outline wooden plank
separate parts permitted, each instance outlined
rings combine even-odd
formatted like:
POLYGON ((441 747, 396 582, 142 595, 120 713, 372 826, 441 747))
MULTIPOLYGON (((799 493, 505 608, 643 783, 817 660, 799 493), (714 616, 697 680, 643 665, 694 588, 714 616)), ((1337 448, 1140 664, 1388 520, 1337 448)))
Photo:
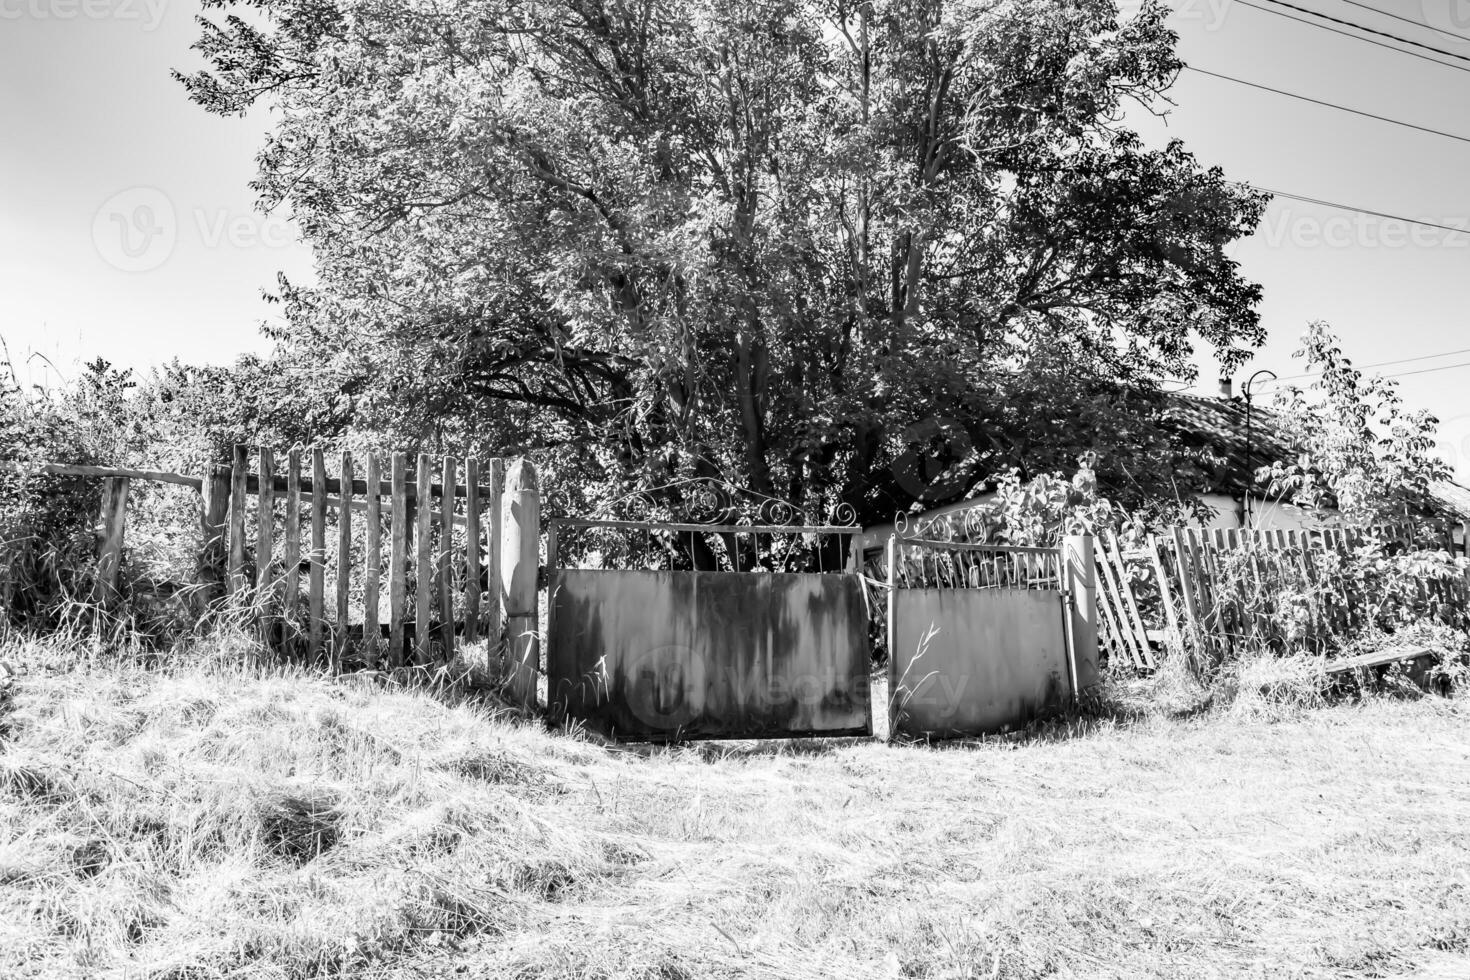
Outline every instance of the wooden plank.
POLYGON ((244 571, 245 559, 245 532, 246 478, 248 474, 247 448, 243 445, 234 445, 231 467, 231 486, 229 510, 227 585, 230 594, 235 594, 243 590, 246 584, 244 571))
POLYGON ((1167 625, 1176 641, 1182 644, 1183 638, 1168 579, 1159 551, 1159 544, 1155 535, 1150 534, 1148 540, 1148 556, 1154 571, 1167 625))
POLYGON ((393 668, 402 667, 405 661, 405 619, 407 595, 408 535, 409 519, 406 480, 407 461, 405 453, 395 452, 391 458, 390 533, 390 612, 389 665, 393 668))
POLYGON ((128 478, 113 477, 104 479, 102 493, 98 537, 98 553, 96 577, 96 599, 105 609, 114 606, 120 598, 118 581, 125 536, 127 496, 130 482, 128 478))
POLYGON ((441 463, 441 483, 445 492, 440 499, 439 540, 436 577, 438 593, 440 626, 439 635, 444 657, 447 662, 453 659, 455 628, 453 573, 453 534, 454 488, 457 481, 457 462, 453 457, 445 455, 441 463))
MULTIPOLYGON (((329 495, 340 497, 342 493, 342 482, 339 478, 330 476, 319 482, 306 478, 302 480, 302 491, 306 494, 314 494, 319 486, 329 495)), ((355 479, 350 483, 348 497, 368 495, 368 482, 364 479, 355 479)), ((247 492, 253 494, 259 490, 259 476, 251 473, 247 478, 247 492)), ((92 475, 109 475, 114 472, 111 468, 93 467, 65 467, 65 469, 82 469, 100 471, 92 475)), ((443 489, 440 483, 430 483, 430 499, 442 496, 443 489)), ((458 485, 454 490, 453 496, 457 499, 466 497, 468 492, 467 485, 458 485)), ((385 481, 378 484, 381 497, 391 495, 391 484, 385 481)), ((411 482, 407 488, 407 496, 410 501, 418 500, 418 490, 411 482)), ((275 480, 275 488, 278 492, 284 490, 284 478, 277 476, 275 480)), ((182 482, 195 486, 199 483, 198 478, 181 478, 182 482)), ((478 487, 483 500, 488 489, 487 484, 478 487)), ((118 473, 136 473, 140 471, 117 470, 118 473)), ((851 533, 853 527, 836 529, 851 533)), ((154 474, 158 476, 170 476, 170 474, 154 474)))
POLYGON ((263 488, 259 495, 257 515, 256 554, 257 580, 260 595, 265 604, 269 603, 274 587, 276 576, 274 565, 274 509, 275 503, 274 474, 275 468, 273 452, 269 447, 261 447, 258 452, 258 468, 262 477, 263 488))
POLYGON ((231 476, 231 469, 227 466, 213 466, 201 482, 200 518, 202 545, 199 562, 199 579, 206 602, 212 603, 222 595, 226 586, 227 549, 226 542, 231 476))
POLYGON ((1187 546, 1183 529, 1174 526, 1171 531, 1175 547, 1175 562, 1179 577, 1180 589, 1184 599, 1185 611, 1189 620, 1190 631, 1197 654, 1203 654, 1203 632, 1201 628, 1194 578, 1193 557, 1187 546))
MULTIPOLYGON (((325 526, 326 510, 326 496, 317 495, 313 497, 311 509, 309 587, 308 603, 309 607, 309 653, 313 662, 320 657, 323 645, 324 621, 325 526)), ((319 486, 325 479, 325 467, 324 452, 320 447, 313 447, 311 460, 313 478, 319 486)))
POLYGON ((45 462, 30 464, 8 461, 0 461, 0 472, 14 473, 23 477, 33 475, 69 476, 107 478, 123 478, 132 480, 167 483, 185 486, 203 492, 208 478, 195 477, 169 472, 129 468, 45 462))
POLYGON ((1105 558, 1095 552, 1095 563, 1099 587, 1097 591, 1099 607, 1103 614, 1103 619, 1116 639, 1120 652, 1136 666, 1142 666, 1142 660, 1136 648, 1136 641, 1124 627, 1113 605, 1118 601, 1117 587, 1112 578, 1108 564, 1105 558))
POLYGON ((489 639, 495 644, 502 643, 504 639, 505 622, 502 581, 502 556, 504 527, 502 494, 504 486, 505 464, 504 459, 496 458, 491 461, 489 476, 489 522, 486 584, 489 639))
MULTIPOLYGON (((465 552, 464 623, 464 640, 467 645, 477 642, 480 630, 481 580, 482 567, 481 556, 480 497, 478 484, 480 477, 479 459, 471 457, 466 460, 465 476, 468 493, 466 499, 465 523, 466 529, 465 552)), ((554 531, 554 525, 548 532, 554 531)))
MULTIPOLYGON (((352 538, 351 506, 343 506, 338 509, 338 527, 336 585, 336 618, 333 651, 336 662, 339 667, 346 651, 348 633, 351 574, 352 538)), ((340 471, 343 485, 351 487, 354 464, 351 452, 342 451, 340 461, 340 471)))
POLYGON ((1132 587, 1128 569, 1123 557, 1121 548, 1114 532, 1110 529, 1107 533, 1109 557, 1115 567, 1124 604, 1124 611, 1129 615, 1143 661, 1143 665, 1149 669, 1154 669, 1156 665, 1147 635, 1147 630, 1142 618, 1132 587))
POLYGON ((432 501, 431 490, 431 462, 428 453, 419 453, 417 461, 416 553, 415 572, 416 577, 414 663, 420 667, 430 663, 431 640, 431 625, 433 613, 432 501))
POLYGON ((301 468, 300 449, 294 446, 288 451, 287 464, 287 486, 285 502, 284 527, 283 582, 282 607, 285 616, 294 620, 300 591, 299 587, 301 552, 301 535, 300 520, 301 514, 300 473, 301 468))
POLYGON ((1120 588, 1107 555, 1106 543, 1099 538, 1095 552, 1095 560, 1101 587, 1099 591, 1101 603, 1106 607, 1106 615, 1135 666, 1142 667, 1144 662, 1143 657, 1138 648, 1138 639, 1134 635, 1123 610, 1120 588))
POLYGON ((364 576, 364 646, 368 668, 377 668, 380 642, 379 597, 381 589, 382 554, 381 549, 381 495, 374 491, 381 487, 380 474, 380 461, 377 453, 368 453, 366 483, 370 489, 367 498, 366 533, 365 538, 366 560, 364 576))
POLYGON ((1346 672, 1357 669, 1369 668, 1434 655, 1430 648, 1419 646, 1391 647, 1335 661, 1329 661, 1324 664, 1324 671, 1329 675, 1346 672))

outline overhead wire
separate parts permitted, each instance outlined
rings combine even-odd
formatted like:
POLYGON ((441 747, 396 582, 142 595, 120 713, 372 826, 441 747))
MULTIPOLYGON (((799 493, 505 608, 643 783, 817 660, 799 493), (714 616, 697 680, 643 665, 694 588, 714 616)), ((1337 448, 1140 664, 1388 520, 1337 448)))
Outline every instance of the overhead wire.
POLYGON ((1263 187, 1247 182, 1240 182, 1245 186, 1275 196, 1312 204, 1403 222, 1414 225, 1470 236, 1470 227, 1458 227, 1405 217, 1394 214, 1286 192, 1263 187))
POLYGON ((1254 82, 1192 66, 1186 64, 1185 69, 1189 71, 1284 96, 1317 105, 1415 130, 1421 132, 1444 137, 1466 143, 1470 143, 1470 137, 1427 127, 1321 100, 1254 82))
POLYGON ((1313 16, 1329 22, 1353 28, 1360 31, 1449 57, 1470 62, 1470 56, 1455 53, 1394 34, 1368 27, 1356 22, 1339 18, 1282 0, 1266 0, 1266 2, 1313 16))
MULTIPOLYGON (((1234 0, 1234 2, 1253 9, 1271 14, 1377 46, 1452 69, 1470 72, 1470 66, 1454 64, 1413 51, 1411 51, 1370 38, 1355 34, 1315 21, 1308 20, 1280 10, 1262 6, 1249 0, 1234 0)), ((1451 54, 1450 57, 1460 57, 1451 54)))
POLYGON ((1470 42, 1470 37, 1438 28, 1426 23, 1422 22, 1354 0, 1339 0, 1341 2, 1408 24, 1432 31, 1447 37, 1463 41, 1470 42))

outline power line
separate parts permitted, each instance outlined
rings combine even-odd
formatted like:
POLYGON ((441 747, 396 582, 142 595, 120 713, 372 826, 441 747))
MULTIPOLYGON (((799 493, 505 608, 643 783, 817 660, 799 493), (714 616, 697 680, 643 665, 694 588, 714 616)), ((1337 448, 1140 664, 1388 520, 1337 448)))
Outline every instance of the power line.
POLYGON ((1448 138, 1470 144, 1470 137, 1421 126, 1414 124, 1294 93, 1238 78, 1187 65, 1186 70, 1310 103, 1423 132, 1448 138))
POLYGON ((1236 3, 1261 11, 1367 43, 1456 70, 1470 72, 1470 67, 1449 63, 1414 51, 1410 51, 1370 38, 1347 32, 1315 21, 1311 21, 1279 10, 1261 6, 1248 0, 1235 0, 1236 3))
MULTIPOLYGON (((1337 24, 1353 28, 1357 30, 1446 56, 1469 62, 1470 57, 1452 52, 1393 34, 1364 26, 1355 22, 1335 17, 1281 0, 1267 0, 1267 2, 1313 16, 1337 24)), ((1426 26, 1419 23, 1420 27, 1426 26)))
POLYGON ((1401 221, 1410 224, 1451 232, 1457 234, 1470 235, 1470 228, 1458 228, 1442 224, 1414 219, 1388 213, 1270 189, 1248 183, 1243 185, 1265 193, 1306 203, 1393 220, 1401 221))
POLYGON ((1470 362, 1461 362, 1461 363, 1396 373, 1383 376, 1387 378, 1399 378, 1408 376, 1466 367, 1470 367, 1470 362))
MULTIPOLYGON (((1362 371, 1372 368, 1397 365, 1462 354, 1470 354, 1470 348, 1464 348, 1419 356, 1352 366, 1354 370, 1362 371)), ((1278 378, 1272 383, 1279 384, 1287 381, 1320 376, 1321 372, 1306 372, 1299 374, 1278 378)), ((1442 368, 1437 367, 1427 370, 1438 370, 1442 368)), ((1450 365, 1445 367, 1455 367, 1461 365, 1450 365)))
POLYGON ((1373 12, 1383 16, 1435 32, 1448 37, 1463 41, 1470 41, 1470 37, 1438 28, 1422 22, 1353 0, 1341 0, 1341 2, 1373 12))

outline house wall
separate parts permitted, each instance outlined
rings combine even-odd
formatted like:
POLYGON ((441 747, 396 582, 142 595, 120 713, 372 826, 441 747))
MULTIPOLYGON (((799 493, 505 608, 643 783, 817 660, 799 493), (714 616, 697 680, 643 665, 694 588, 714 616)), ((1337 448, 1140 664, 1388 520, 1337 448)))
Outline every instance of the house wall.
MULTIPOLYGON (((1300 508, 1278 502, 1253 498, 1252 503, 1251 525, 1262 530, 1301 530, 1320 526, 1321 522, 1300 508)), ((1244 523, 1241 503, 1235 498, 1222 494, 1207 494, 1202 497, 1203 502, 1214 511, 1214 517, 1203 526, 1211 528, 1229 529, 1242 527, 1244 523)))

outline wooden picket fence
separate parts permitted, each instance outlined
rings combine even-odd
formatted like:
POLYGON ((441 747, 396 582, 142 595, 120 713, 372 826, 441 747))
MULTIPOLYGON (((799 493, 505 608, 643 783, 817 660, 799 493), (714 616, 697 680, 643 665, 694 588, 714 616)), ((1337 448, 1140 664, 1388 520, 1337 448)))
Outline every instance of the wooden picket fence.
MULTIPOLYGON (((1275 636, 1271 604, 1286 593, 1312 597, 1301 606, 1311 628, 1341 633, 1362 625, 1365 605, 1313 587, 1324 580, 1328 563, 1376 540, 1406 551, 1448 547, 1446 540, 1424 534, 1408 524, 1369 527, 1290 530, 1212 529, 1178 527, 1125 547, 1111 532, 1099 536, 1097 549, 1100 644, 1111 659, 1147 670, 1157 666, 1157 649, 1172 643, 1204 656, 1219 657, 1236 644, 1275 636)), ((1441 610, 1445 604, 1463 614, 1470 609, 1470 583, 1461 578, 1426 578, 1415 583, 1417 604, 1441 610)))
POLYGON ((275 450, 236 446, 230 466, 215 466, 203 477, 157 471, 50 463, 40 465, 39 472, 101 478, 103 486, 98 535, 98 601, 115 602, 124 547, 129 484, 140 480, 184 485, 199 491, 202 538, 198 575, 207 600, 226 600, 254 615, 269 643, 341 666, 350 654, 363 666, 427 665, 452 653, 456 645, 486 641, 497 653, 510 693, 521 700, 534 699, 537 661, 537 569, 539 554, 539 488, 531 462, 417 455, 412 470, 408 454, 334 454, 330 464, 322 448, 275 450))

